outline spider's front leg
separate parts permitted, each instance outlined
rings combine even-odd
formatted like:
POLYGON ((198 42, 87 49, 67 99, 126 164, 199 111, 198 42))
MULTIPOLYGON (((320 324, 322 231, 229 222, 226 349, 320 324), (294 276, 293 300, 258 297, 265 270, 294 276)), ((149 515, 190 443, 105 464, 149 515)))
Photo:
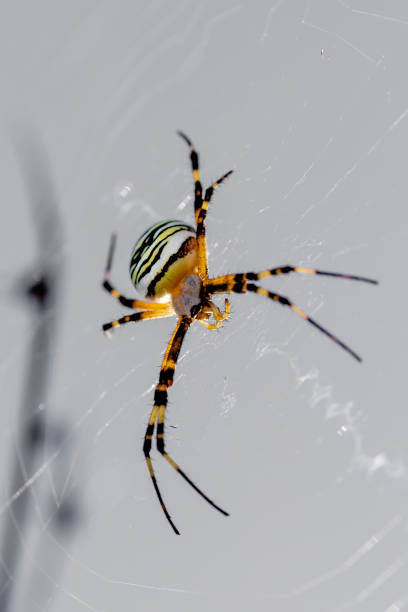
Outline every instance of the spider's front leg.
POLYGON ((190 148, 191 154, 190 156, 195 184, 195 200, 194 204, 197 232, 196 236, 198 245, 198 270, 199 276, 203 279, 208 278, 207 261, 207 254, 205 234, 205 220, 209 204, 214 191, 233 171, 231 170, 225 174, 210 186, 206 190, 203 201, 202 194, 202 186, 200 181, 199 162, 198 155, 190 139, 182 132, 178 130, 178 134, 183 138, 190 148))
POLYGON ((228 516, 228 513, 218 506, 199 489, 180 467, 168 454, 165 449, 164 424, 168 398, 168 389, 173 383, 174 373, 183 340, 187 331, 193 320, 187 316, 181 316, 178 321, 176 328, 170 340, 163 360, 159 378, 159 382, 155 389, 154 400, 154 404, 146 431, 143 449, 150 476, 162 509, 169 523, 176 534, 180 533, 172 520, 170 515, 164 503, 155 475, 150 456, 154 428, 157 421, 156 437, 157 445, 157 449, 170 464, 184 479, 196 491, 211 505, 222 513, 228 516))
POLYGON ((200 178, 199 161, 198 155, 190 139, 182 132, 178 131, 178 135, 186 142, 190 149, 190 156, 195 186, 195 199, 194 204, 195 218, 197 223, 198 214, 201 208, 202 202, 202 187, 200 178))
POLYGON ((203 279, 208 279, 208 260, 206 242, 206 234, 205 221, 209 204, 211 200, 214 191, 226 178, 232 174, 233 170, 230 170, 209 187, 207 188, 203 202, 197 218, 197 228, 196 232, 198 259, 198 274, 203 279))

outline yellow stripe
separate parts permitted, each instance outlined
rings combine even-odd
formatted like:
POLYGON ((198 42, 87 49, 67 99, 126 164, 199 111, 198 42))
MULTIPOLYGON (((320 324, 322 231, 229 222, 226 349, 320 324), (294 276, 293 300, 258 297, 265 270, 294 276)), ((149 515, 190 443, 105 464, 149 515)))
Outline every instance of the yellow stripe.
POLYGON ((297 307, 295 305, 291 305, 291 307, 295 312, 301 316, 306 319, 308 318, 306 314, 297 307))
POLYGON ((112 327, 119 327, 120 325, 121 324, 117 321, 113 321, 115 322, 112 322, 112 327))
POLYGON ((269 292, 266 290, 262 288, 258 288, 257 290, 257 294, 258 293, 267 297, 269 297, 269 292))
POLYGON ((316 271, 312 269, 309 269, 297 267, 295 269, 296 272, 303 273, 316 274, 316 271))
MULTIPOLYGON (((167 244, 172 237, 178 231, 174 231, 180 226, 171 226, 167 228, 162 230, 161 229, 159 236, 156 237, 153 244, 153 249, 150 254, 149 258, 145 260, 143 266, 138 262, 135 268, 134 275, 136 275, 136 270, 138 277, 142 274, 151 266, 151 262, 153 261, 157 254, 157 253, 163 245, 163 243, 167 244)), ((141 255, 144 256, 145 252, 141 255)))
POLYGON ((151 477, 154 478, 154 473, 150 457, 146 457, 146 461, 148 466, 149 472, 151 477))
POLYGON ((207 263, 206 242, 205 235, 202 234, 198 236, 197 243, 198 247, 197 252, 198 250, 198 273, 201 279, 208 279, 207 263))
POLYGON ((157 416, 158 408, 157 406, 154 406, 152 411, 150 417, 148 425, 154 425, 157 416))
POLYGON ((193 170, 193 173, 194 179, 197 183, 198 182, 200 178, 199 173, 199 171, 197 170, 193 170))
POLYGON ((120 293, 117 290, 113 289, 112 288, 111 293, 115 298, 119 298, 120 297, 120 293))
POLYGON ((174 468, 175 469, 178 471, 179 471, 179 467, 170 457, 167 453, 164 453, 164 456, 174 468))
POLYGON ((162 424, 164 422, 165 416, 165 408, 166 407, 162 406, 160 408, 158 420, 158 424, 162 424))

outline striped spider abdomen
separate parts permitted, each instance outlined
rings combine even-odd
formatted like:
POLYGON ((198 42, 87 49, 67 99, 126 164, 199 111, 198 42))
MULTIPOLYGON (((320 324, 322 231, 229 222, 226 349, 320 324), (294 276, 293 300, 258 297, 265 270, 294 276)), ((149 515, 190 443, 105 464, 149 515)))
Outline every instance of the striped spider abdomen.
POLYGON ((197 271, 197 255, 196 232, 192 227, 180 221, 173 220, 156 223, 145 231, 136 243, 131 255, 130 268, 130 274, 133 285, 146 297, 156 301, 169 301, 170 296, 183 278, 197 271))

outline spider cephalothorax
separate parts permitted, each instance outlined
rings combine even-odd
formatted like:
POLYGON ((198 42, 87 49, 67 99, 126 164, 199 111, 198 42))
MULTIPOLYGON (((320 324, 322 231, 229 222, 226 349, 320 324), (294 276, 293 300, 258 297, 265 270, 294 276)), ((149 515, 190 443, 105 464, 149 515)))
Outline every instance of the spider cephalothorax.
POLYGON ((156 428, 157 449, 176 471, 209 503, 225 515, 229 515, 202 492, 166 452, 164 437, 164 423, 168 397, 166 392, 173 382, 175 368, 183 340, 190 325, 196 320, 210 329, 217 329, 230 314, 229 302, 225 298, 225 312, 221 311, 212 301, 212 296, 217 294, 250 292, 259 294, 288 307, 340 346, 357 360, 362 360, 354 351, 310 317, 285 297, 261 287, 256 283, 266 277, 292 273, 321 275, 354 280, 375 284, 377 281, 363 277, 287 265, 258 272, 231 274, 210 279, 208 275, 205 221, 208 207, 214 191, 233 171, 228 172, 206 189, 203 199, 197 154, 190 139, 185 134, 178 132, 189 147, 195 187, 194 211, 196 228, 174 220, 157 223, 146 230, 137 242, 131 255, 130 268, 131 279, 137 290, 144 294, 146 301, 136 300, 122 296, 109 282, 116 237, 112 237, 105 273, 103 287, 125 306, 137 311, 102 326, 105 332, 126 323, 149 319, 176 316, 178 321, 163 358, 159 379, 154 395, 154 404, 147 427, 143 449, 150 475, 163 511, 175 533, 179 533, 167 510, 157 483, 150 456, 152 440, 156 428), (214 322, 208 321, 212 315, 214 322))

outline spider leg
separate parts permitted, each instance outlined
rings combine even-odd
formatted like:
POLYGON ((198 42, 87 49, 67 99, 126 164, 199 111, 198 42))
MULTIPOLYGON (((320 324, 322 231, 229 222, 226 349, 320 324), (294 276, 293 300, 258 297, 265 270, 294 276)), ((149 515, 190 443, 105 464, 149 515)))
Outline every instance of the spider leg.
POLYGON ((208 278, 208 274, 206 238, 205 221, 209 204, 211 200, 214 191, 226 178, 232 174, 233 170, 230 170, 216 181, 209 187, 206 190, 203 202, 201 208, 196 216, 197 230, 196 237, 197 235, 198 265, 198 272, 201 278, 208 278))
POLYGON ((267 290, 252 283, 248 283, 246 279, 247 274, 232 274, 208 280, 204 286, 209 295, 216 293, 240 293, 253 292, 262 295, 280 303, 281 304, 290 308, 297 314, 324 334, 347 352, 358 361, 361 362, 362 358, 343 342, 305 313, 295 305, 291 303, 289 299, 279 294, 267 290))
MULTIPOLYGON (((350 280, 354 280, 374 284, 378 284, 378 281, 364 277, 341 273, 337 273, 294 266, 284 265, 286 266, 277 267, 257 273, 249 272, 244 275, 246 280, 258 280, 270 276, 293 273, 292 272, 304 274, 311 274, 328 276, 350 280)), ((226 278, 232 275, 228 275, 226 278)))
POLYGON ((161 306, 161 309, 157 309, 148 311, 148 310, 143 311, 124 316, 119 319, 103 324, 102 328, 104 332, 108 332, 111 328, 116 328, 124 324, 131 322, 136 322, 141 320, 150 319, 169 317, 175 314, 173 307, 170 305, 166 305, 165 309, 162 304, 152 304, 155 306, 161 306))
POLYGON ((200 181, 199 160, 197 152, 196 152, 192 143, 188 137, 182 132, 178 131, 178 135, 186 142, 189 147, 191 152, 190 155, 194 181, 195 183, 195 199, 194 203, 195 217, 197 222, 198 214, 202 204, 202 186, 200 181))
POLYGON ((103 288, 115 298, 123 305, 131 309, 152 310, 157 310, 163 307, 163 304, 153 302, 136 300, 121 295, 112 285, 109 280, 113 259, 114 251, 116 247, 116 234, 112 234, 109 248, 107 261, 105 269, 104 280, 102 284, 103 288))
POLYGON ((192 321, 191 317, 181 316, 178 321, 176 328, 170 340, 165 354, 163 360, 159 378, 159 382, 156 388, 154 396, 154 406, 151 413, 145 436, 143 449, 145 456, 149 472, 157 495, 163 511, 172 528, 177 535, 179 532, 172 520, 170 515, 165 505, 160 491, 157 482, 150 457, 151 446, 155 423, 157 422, 156 438, 157 442, 157 449, 170 464, 184 479, 196 491, 210 504, 222 513, 228 516, 228 513, 221 509, 196 486, 179 466, 167 453, 165 449, 164 432, 164 423, 168 397, 167 390, 173 383, 174 373, 176 364, 184 337, 192 321))

